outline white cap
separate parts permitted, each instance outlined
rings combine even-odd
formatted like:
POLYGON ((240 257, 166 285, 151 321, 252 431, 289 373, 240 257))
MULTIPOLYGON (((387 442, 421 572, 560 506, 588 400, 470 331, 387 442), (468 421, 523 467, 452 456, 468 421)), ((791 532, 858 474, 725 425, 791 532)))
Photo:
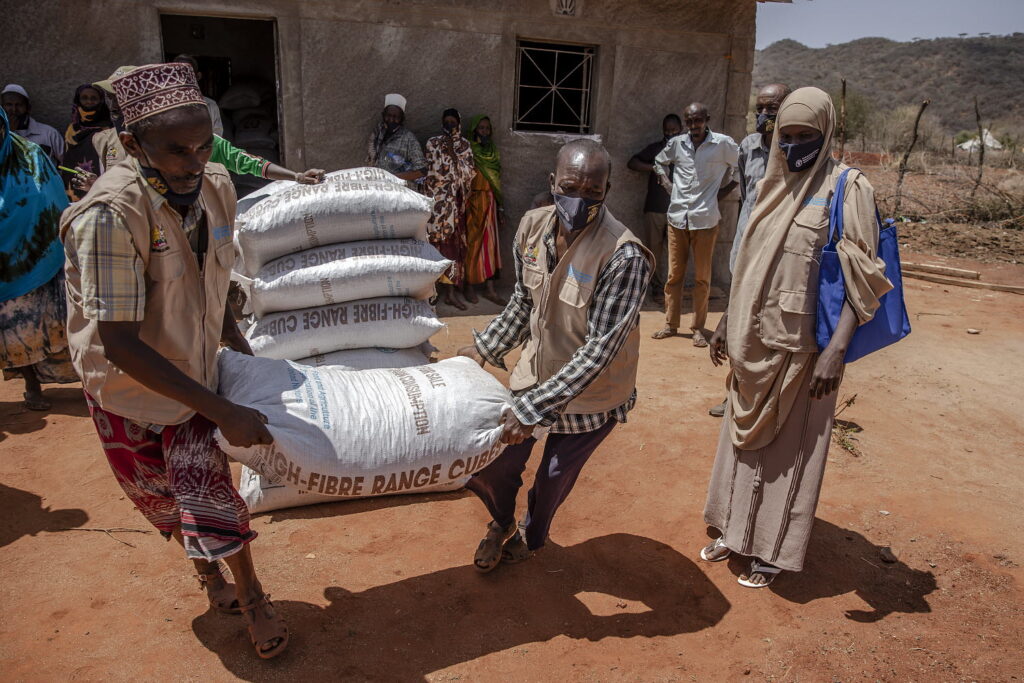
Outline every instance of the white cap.
POLYGON ((28 93, 22 86, 13 83, 5 86, 0 94, 14 93, 23 96, 26 100, 30 100, 28 93))
POLYGON ((396 106, 404 112, 406 108, 407 100, 402 95, 395 93, 385 95, 385 108, 389 106, 396 106))

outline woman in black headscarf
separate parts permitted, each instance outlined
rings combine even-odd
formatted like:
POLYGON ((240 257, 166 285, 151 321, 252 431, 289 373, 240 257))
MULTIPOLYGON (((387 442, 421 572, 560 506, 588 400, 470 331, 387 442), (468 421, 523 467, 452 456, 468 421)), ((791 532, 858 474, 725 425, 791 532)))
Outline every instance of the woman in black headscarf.
MULTIPOLYGON (((66 150, 63 159, 63 167, 98 175, 100 171, 99 156, 92 142, 92 136, 96 133, 112 127, 111 115, 102 93, 97 87, 90 84, 83 84, 76 89, 72 113, 72 120, 65 133, 66 150)), ((72 181, 76 174, 61 170, 61 175, 67 193, 72 202, 80 199, 79 190, 73 186, 72 181)))

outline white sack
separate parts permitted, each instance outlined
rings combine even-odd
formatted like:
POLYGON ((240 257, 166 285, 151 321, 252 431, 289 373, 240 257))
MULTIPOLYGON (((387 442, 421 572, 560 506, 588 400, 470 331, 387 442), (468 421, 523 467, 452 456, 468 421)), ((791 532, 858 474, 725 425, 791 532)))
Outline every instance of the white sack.
POLYGON ((316 367, 333 366, 352 371, 372 369, 385 369, 411 367, 429 363, 429 359, 422 346, 402 349, 386 348, 363 348, 337 351, 295 360, 296 363, 316 367))
POLYGON ((401 184, 383 180, 362 180, 359 176, 375 176, 386 172, 377 169, 359 169, 355 172, 332 174, 321 183, 313 185, 291 184, 261 199, 238 216, 236 238, 242 262, 242 273, 251 277, 266 263, 281 256, 333 243, 377 239, 394 239, 411 238, 426 241, 426 223, 430 215, 431 200, 401 184))
MULTIPOLYGON (((429 363, 428 354, 436 350, 428 344, 408 349, 395 349, 373 348, 345 350, 298 360, 297 363, 319 367, 330 365, 336 368, 352 371, 370 369, 412 367, 429 363)), ((281 483, 274 483, 248 467, 242 466, 239 492, 249 510, 254 513, 334 501, 339 499, 335 496, 330 496, 289 487, 281 483)), ((456 490, 463 487, 466 477, 433 488, 420 489, 415 492, 456 490)))
POLYGON ((220 394, 231 401, 262 412, 275 443, 251 448, 233 448, 217 431, 218 444, 226 453, 277 485, 342 498, 365 497, 424 490, 457 483, 486 466, 500 453, 501 418, 510 405, 511 395, 496 379, 470 359, 460 357, 412 368, 352 372, 332 367, 314 368, 222 350, 219 358, 220 394))
MULTIPOLYGON (((400 185, 405 186, 405 181, 385 170, 374 167, 357 167, 357 168, 338 170, 325 174, 325 180, 330 179, 358 180, 370 182, 389 182, 400 185)), ((299 183, 287 180, 277 180, 266 185, 251 193, 239 198, 236 210, 237 215, 241 215, 261 200, 285 189, 298 187, 299 183)))
POLYGON ((284 256, 265 264, 252 280, 248 293, 257 316, 262 317, 268 313, 385 296, 406 296, 418 299, 426 299, 433 295, 435 283, 451 263, 427 242, 407 239, 362 241, 333 244, 284 256))
POLYGON ((409 348, 425 342, 444 326, 427 302, 404 297, 381 297, 324 306, 272 313, 259 320, 245 333, 255 355, 266 358, 294 360, 341 350, 372 347, 409 348))

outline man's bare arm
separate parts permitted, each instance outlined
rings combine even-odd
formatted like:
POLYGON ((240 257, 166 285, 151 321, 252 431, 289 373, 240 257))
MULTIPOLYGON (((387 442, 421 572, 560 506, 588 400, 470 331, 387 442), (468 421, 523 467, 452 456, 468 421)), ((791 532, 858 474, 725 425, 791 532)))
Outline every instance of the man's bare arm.
POLYGON ((265 425, 265 417, 255 410, 232 403, 189 377, 138 337, 142 323, 131 321, 99 321, 98 326, 99 336, 108 360, 145 387, 189 407, 218 425, 228 442, 235 446, 247 447, 251 445, 272 443, 273 439, 265 425))

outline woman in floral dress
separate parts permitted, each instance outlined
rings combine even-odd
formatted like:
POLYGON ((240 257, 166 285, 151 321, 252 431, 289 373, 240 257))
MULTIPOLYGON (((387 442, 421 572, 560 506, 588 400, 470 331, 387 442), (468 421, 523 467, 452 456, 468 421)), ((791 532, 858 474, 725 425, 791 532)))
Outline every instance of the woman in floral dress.
POLYGON ((423 183, 425 193, 434 199, 432 214, 427 226, 428 239, 442 255, 454 262, 439 281, 444 303, 465 311, 467 307, 459 295, 464 283, 467 243, 466 236, 465 211, 471 183, 475 173, 474 157, 469 141, 461 135, 461 117, 456 109, 446 109, 442 116, 443 133, 429 139, 426 144, 427 171, 423 183))

